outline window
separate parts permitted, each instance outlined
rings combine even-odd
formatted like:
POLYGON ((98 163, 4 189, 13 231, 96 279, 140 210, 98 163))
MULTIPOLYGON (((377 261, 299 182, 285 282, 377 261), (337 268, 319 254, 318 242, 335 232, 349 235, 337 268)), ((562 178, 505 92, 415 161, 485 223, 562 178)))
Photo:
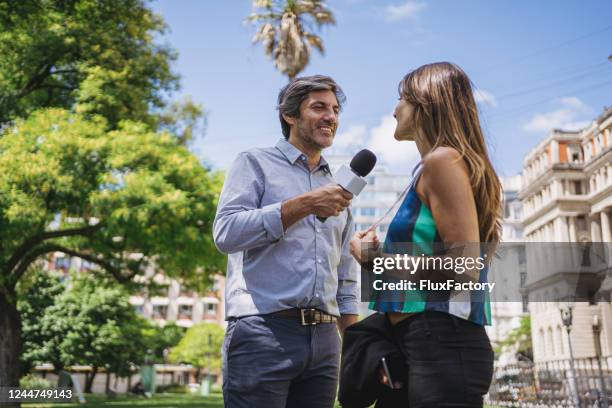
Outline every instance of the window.
POLYGON ((134 309, 136 313, 142 315, 143 313, 143 305, 134 305, 134 309))
POLYGON ((371 207, 363 207, 365 208, 361 208, 361 215, 364 216, 375 216, 376 214, 376 209, 371 207))
POLYGON ((359 196, 360 199, 363 200, 371 200, 375 199, 375 192, 369 191, 363 191, 359 196))
POLYGON ((166 305, 154 305, 153 308, 153 318, 158 319, 166 319, 167 314, 168 310, 168 306, 166 305))
POLYGON ((573 182, 574 184, 574 194, 579 195, 583 194, 582 191, 582 182, 578 180, 577 180, 573 182))
POLYGON ((206 306, 206 315, 209 316, 214 316, 216 315, 217 307, 216 307, 217 305, 213 303, 208 303, 206 306))
POLYGON ((564 336, 561 326, 557 326, 557 331, 559 342, 559 352, 561 355, 565 355, 565 351, 564 336))
POLYGON ((191 305, 179 305, 179 319, 191 319, 192 317, 192 313, 193 309, 191 305))

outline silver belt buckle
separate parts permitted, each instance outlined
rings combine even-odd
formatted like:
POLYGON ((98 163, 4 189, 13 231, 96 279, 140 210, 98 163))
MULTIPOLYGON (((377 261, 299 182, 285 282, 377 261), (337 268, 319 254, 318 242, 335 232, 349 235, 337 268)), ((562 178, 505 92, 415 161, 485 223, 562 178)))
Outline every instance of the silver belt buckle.
POLYGON ((300 309, 301 323, 302 326, 315 325, 317 324, 315 320, 314 314, 316 310, 317 309, 311 308, 307 309, 300 309), (309 322, 306 322, 306 312, 308 312, 311 319, 313 319, 309 322))

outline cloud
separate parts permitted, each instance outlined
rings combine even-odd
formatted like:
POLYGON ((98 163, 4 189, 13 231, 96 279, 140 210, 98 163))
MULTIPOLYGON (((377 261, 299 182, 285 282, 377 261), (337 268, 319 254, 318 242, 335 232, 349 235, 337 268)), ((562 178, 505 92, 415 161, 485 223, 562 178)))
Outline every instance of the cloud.
POLYGON ((553 129, 578 130, 587 126, 591 121, 587 119, 582 119, 587 115, 592 113, 592 109, 577 97, 564 97, 553 101, 561 107, 549 112, 536 114, 523 126, 523 130, 530 132, 547 132, 553 129))
POLYGON ((559 100, 557 101, 566 106, 577 110, 581 112, 588 113, 591 111, 590 107, 580 100, 579 98, 575 97, 563 97, 558 99, 559 100))
POLYGON ((474 97, 476 101, 476 102, 484 105, 488 105, 492 107, 496 107, 497 105, 497 101, 494 95, 490 92, 485 90, 479 89, 474 91, 474 97))
POLYGON ((396 126, 396 120, 392 115, 388 115, 381 118, 380 124, 372 129, 370 133, 369 148, 379 156, 393 168, 402 168, 408 170, 419 160, 420 156, 415 143, 405 141, 399 142, 393 137, 396 126))
POLYGON ((365 147, 373 151, 377 156, 380 164, 387 168, 389 172, 408 173, 420 159, 420 155, 414 142, 409 142, 405 141, 399 142, 393 138, 396 125, 396 119, 391 115, 385 115, 380 120, 379 124, 369 129, 363 125, 353 125, 348 128, 346 132, 339 133, 334 139, 333 154, 340 154, 346 152, 354 152, 365 147))
POLYGON ((351 125, 347 130, 338 134, 334 137, 333 148, 335 149, 347 151, 356 149, 365 145, 368 135, 367 136, 368 131, 366 125, 351 125))
POLYGON ((423 2, 413 1, 410 0, 402 4, 394 5, 389 5, 384 8, 384 12, 387 19, 393 21, 401 20, 406 19, 413 19, 417 17, 423 9, 427 8, 427 4, 423 2))

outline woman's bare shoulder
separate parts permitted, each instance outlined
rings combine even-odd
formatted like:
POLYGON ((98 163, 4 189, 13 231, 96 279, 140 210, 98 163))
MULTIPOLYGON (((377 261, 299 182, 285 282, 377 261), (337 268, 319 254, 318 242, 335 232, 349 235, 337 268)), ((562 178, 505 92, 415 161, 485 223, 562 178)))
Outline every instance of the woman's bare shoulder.
POLYGON ((460 153, 454 148, 445 146, 441 146, 436 148, 423 157, 423 171, 429 173, 437 173, 438 175, 442 172, 454 172, 460 170, 467 171, 467 166, 460 153))

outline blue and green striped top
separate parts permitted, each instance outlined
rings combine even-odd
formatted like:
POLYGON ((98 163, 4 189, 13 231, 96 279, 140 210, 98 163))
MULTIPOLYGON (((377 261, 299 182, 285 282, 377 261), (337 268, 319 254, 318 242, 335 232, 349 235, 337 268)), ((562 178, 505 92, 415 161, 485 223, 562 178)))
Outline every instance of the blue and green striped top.
MULTIPOLYGON (((489 294, 485 291, 464 291, 460 293, 452 291, 442 292, 435 292, 410 290, 403 292, 399 291, 391 294, 385 293, 385 300, 374 299, 369 304, 370 309, 380 312, 393 312, 416 313, 428 310, 445 312, 481 325, 491 325, 491 316, 489 294)), ((431 212, 427 206, 422 203, 416 192, 416 185, 422 168, 420 162, 413 171, 413 178, 403 201, 389 226, 383 249, 384 253, 397 253, 401 243, 411 243, 417 245, 424 254, 433 254, 433 244, 442 242, 431 212)), ((480 271, 479 282, 487 282, 487 267, 480 271)))

